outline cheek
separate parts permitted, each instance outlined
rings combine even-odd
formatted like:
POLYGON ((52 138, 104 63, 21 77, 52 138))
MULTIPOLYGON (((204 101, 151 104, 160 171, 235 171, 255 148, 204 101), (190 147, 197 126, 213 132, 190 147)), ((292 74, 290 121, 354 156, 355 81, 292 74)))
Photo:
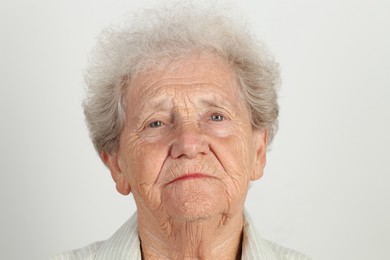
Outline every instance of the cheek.
POLYGON ((137 141, 132 144, 127 157, 129 162, 128 167, 128 176, 133 186, 136 185, 143 189, 150 190, 152 186, 156 181, 159 176, 162 167, 165 160, 167 156, 168 150, 168 145, 163 145, 155 143, 150 143, 143 141, 137 141))
POLYGON ((234 135, 237 131, 237 126, 233 121, 227 120, 228 121, 214 122, 206 122, 202 124, 201 125, 202 131, 207 135, 213 138, 219 138, 223 139, 228 138, 234 135))
POLYGON ((170 135, 172 135, 172 127, 174 126, 170 125, 166 124, 166 125, 156 128, 157 129, 149 128, 145 129, 139 136, 139 140, 141 140, 145 144, 149 144, 153 145, 154 144, 167 142, 166 141, 165 139, 169 138, 170 135))
POLYGON ((245 185, 249 182, 251 169, 254 168, 250 159, 251 158, 249 148, 250 147, 247 136, 243 133, 237 133, 223 138, 219 138, 218 142, 214 146, 214 151, 218 159, 225 170, 228 176, 227 177, 232 180, 235 186, 245 185))
POLYGON ((126 167, 125 172, 132 191, 133 195, 138 207, 145 206, 150 208, 157 209, 161 203, 161 191, 158 185, 155 185, 166 157, 166 153, 161 148, 153 144, 149 144, 138 141, 136 142, 132 142, 130 147, 122 159, 126 167))
POLYGON ((233 210, 238 205, 243 205, 246 197, 250 180, 250 171, 248 170, 249 164, 247 158, 247 142, 241 136, 235 135, 237 136, 229 136, 218 141, 218 145, 215 145, 214 153, 224 170, 224 175, 222 179, 224 186, 224 192, 229 205, 233 210))

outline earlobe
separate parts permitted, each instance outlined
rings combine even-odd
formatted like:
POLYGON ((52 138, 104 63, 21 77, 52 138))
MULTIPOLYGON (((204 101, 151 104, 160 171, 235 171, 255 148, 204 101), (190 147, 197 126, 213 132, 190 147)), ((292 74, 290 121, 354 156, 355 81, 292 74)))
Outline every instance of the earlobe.
POLYGON ((257 131, 253 134, 255 134, 254 141, 256 152, 255 156, 256 156, 254 164, 254 167, 251 178, 251 181, 254 181, 260 179, 263 175, 264 170, 266 163, 267 140, 268 134, 268 130, 263 130, 265 131, 257 131))
POLYGON ((116 188, 119 193, 123 195, 128 195, 131 191, 130 185, 127 180, 123 174, 122 173, 116 181, 116 188))
POLYGON ((115 152, 115 154, 108 154, 107 152, 103 151, 99 154, 102 160, 109 169, 111 173, 111 175, 113 179, 116 184, 116 187, 117 191, 123 195, 127 195, 130 193, 131 189, 130 185, 127 180, 119 164, 118 160, 118 156, 115 152))

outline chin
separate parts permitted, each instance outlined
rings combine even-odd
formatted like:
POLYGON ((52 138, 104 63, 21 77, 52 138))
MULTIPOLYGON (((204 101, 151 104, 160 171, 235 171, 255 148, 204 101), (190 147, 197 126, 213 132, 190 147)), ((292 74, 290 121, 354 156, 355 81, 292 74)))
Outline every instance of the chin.
POLYGON ((211 194, 207 194, 200 192, 188 194, 176 198, 176 200, 169 200, 167 207, 172 219, 176 219, 182 221, 198 221, 207 220, 214 217, 220 215, 223 210, 224 201, 220 199, 216 199, 216 197, 211 194))

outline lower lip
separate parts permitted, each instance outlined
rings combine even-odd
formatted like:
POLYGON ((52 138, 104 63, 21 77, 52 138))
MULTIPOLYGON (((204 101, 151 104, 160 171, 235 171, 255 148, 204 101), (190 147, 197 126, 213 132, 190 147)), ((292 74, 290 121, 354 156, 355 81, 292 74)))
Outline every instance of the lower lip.
POLYGON ((209 177, 203 174, 195 173, 193 174, 188 174, 173 180, 174 181, 172 181, 167 184, 170 184, 177 181, 181 181, 193 179, 194 179, 204 178, 209 177))

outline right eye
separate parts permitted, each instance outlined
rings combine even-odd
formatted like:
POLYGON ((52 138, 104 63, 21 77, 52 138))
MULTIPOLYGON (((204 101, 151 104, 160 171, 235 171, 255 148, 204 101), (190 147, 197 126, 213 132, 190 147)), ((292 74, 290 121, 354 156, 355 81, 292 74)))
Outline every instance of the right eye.
POLYGON ((147 125, 151 128, 157 128, 163 125, 162 121, 154 121, 148 124, 150 125, 147 125))
POLYGON ((213 121, 217 121, 216 122, 225 120, 224 116, 219 114, 214 114, 209 118, 213 121))

